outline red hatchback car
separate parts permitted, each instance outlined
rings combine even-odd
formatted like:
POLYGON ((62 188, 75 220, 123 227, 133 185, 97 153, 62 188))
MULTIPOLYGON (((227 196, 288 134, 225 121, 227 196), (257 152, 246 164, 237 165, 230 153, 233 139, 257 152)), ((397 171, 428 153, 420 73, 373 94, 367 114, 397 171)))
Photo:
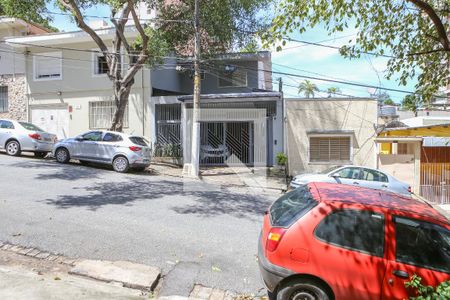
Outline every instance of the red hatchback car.
POLYGON ((427 204, 411 198, 388 192, 344 185, 325 183, 310 183, 284 195, 273 203, 265 217, 259 244, 259 264, 263 279, 271 299, 283 300, 336 299, 407 299, 412 291, 406 289, 404 283, 414 274, 421 276, 423 284, 435 286, 441 282, 450 279, 450 225, 449 220, 427 204))

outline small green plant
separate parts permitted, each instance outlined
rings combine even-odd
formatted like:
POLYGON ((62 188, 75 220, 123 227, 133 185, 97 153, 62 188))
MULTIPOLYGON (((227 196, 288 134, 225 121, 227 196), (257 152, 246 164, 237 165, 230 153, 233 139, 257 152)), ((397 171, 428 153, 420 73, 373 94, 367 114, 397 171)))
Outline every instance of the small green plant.
POLYGON ((286 165, 288 158, 284 153, 281 152, 276 155, 276 157, 277 165, 284 166, 286 165))
POLYGON ((439 300, 450 299, 450 281, 445 281, 441 283, 436 287, 428 286, 424 286, 421 282, 422 278, 414 274, 410 279, 410 281, 405 282, 405 287, 415 290, 416 297, 410 297, 410 300, 439 300))

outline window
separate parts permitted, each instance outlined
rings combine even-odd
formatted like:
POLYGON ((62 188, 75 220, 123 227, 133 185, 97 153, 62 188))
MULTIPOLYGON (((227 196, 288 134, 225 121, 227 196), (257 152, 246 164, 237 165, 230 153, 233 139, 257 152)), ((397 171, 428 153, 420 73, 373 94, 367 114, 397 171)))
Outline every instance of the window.
POLYGON ((106 59, 106 57, 101 54, 94 54, 94 74, 97 75, 107 74, 109 69, 108 66, 106 59))
POLYGON ((34 80, 56 80, 62 78, 62 52, 52 52, 50 53, 41 53, 38 55, 33 56, 34 62, 34 80))
POLYGON ((368 211, 350 210, 339 210, 328 215, 317 227, 315 231, 315 236, 320 240, 333 245, 344 248, 358 251, 382 257, 384 252, 384 219, 383 215, 368 211))
POLYGON ((339 175, 340 178, 347 179, 360 179, 361 175, 361 169, 356 167, 346 167, 348 168, 344 168, 335 173, 335 174, 339 175))
POLYGON ((82 135, 83 140, 90 141, 101 141, 102 133, 103 132, 97 131, 91 131, 93 132, 89 132, 82 135))
POLYGON ((4 120, 0 120, 0 129, 14 129, 14 126, 12 122, 4 120))
POLYGON ((323 137, 319 137, 310 137, 309 140, 310 144, 309 151, 310 162, 347 162, 351 161, 351 136, 323 137))
MULTIPOLYGON (((89 102, 89 120, 91 129, 106 129, 110 127, 112 123, 113 117, 116 110, 117 109, 114 101, 100 101, 96 102, 89 102)), ((124 116, 124 127, 128 127, 128 104, 125 109, 124 116)))
POLYGON ((278 226, 287 227, 291 225, 301 217, 309 211, 317 204, 309 190, 308 185, 304 185, 299 187, 293 191, 284 195, 273 203, 270 209, 271 222, 273 226, 278 226))
POLYGON ((408 144, 406 143, 398 143, 397 146, 397 153, 400 154, 408 154, 408 144))
POLYGON ((131 142, 137 145, 148 147, 148 143, 144 138, 140 137, 131 137, 129 138, 131 142))
POLYGON ((450 273, 450 231, 440 226, 425 222, 405 218, 395 217, 396 243, 396 261, 427 268, 450 273))
POLYGON ((116 142, 121 141, 123 140, 121 136, 116 134, 108 133, 106 133, 103 138, 103 141, 106 142, 116 142))
POLYGON ((219 87, 247 87, 247 72, 237 69, 233 71, 223 71, 219 72, 219 84, 218 82, 219 87))
POLYGON ((384 182, 388 182, 388 177, 384 174, 375 170, 367 169, 363 169, 362 176, 361 180, 371 181, 384 182))
POLYGON ((7 112, 8 110, 8 87, 6 86, 0 86, 0 112, 7 112))
POLYGON ((31 123, 23 122, 19 122, 19 124, 27 130, 34 131, 44 132, 44 130, 43 130, 37 126, 31 123))

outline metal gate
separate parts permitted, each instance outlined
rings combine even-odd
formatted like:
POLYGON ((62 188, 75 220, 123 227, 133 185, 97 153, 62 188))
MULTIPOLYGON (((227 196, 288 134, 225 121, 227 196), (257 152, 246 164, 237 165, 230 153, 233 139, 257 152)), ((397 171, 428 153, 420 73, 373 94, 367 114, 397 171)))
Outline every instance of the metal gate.
POLYGON ((254 163, 253 158, 253 122, 201 122, 201 129, 200 163, 203 165, 222 165, 226 164, 230 165, 237 164, 242 164, 251 165, 254 163))
POLYGON ((156 143, 154 146, 154 156, 173 157, 182 157, 181 140, 181 105, 177 104, 165 104, 163 105, 156 105, 156 143))
POLYGON ((450 204, 450 163, 421 163, 421 178, 420 195, 432 202, 440 204, 450 204))

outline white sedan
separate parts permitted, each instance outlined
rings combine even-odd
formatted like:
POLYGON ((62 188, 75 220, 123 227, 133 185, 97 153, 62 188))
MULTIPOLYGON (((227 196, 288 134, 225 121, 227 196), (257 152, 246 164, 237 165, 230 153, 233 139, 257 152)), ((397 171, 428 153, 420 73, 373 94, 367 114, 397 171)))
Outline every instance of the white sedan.
POLYGON ((344 184, 364 187, 376 189, 387 190, 392 192, 406 195, 410 195, 411 191, 411 187, 406 183, 400 181, 390 175, 375 169, 357 166, 348 165, 346 166, 340 166, 331 168, 316 174, 304 174, 295 176, 290 184, 290 188, 296 188, 301 185, 313 182, 324 182, 344 184))

